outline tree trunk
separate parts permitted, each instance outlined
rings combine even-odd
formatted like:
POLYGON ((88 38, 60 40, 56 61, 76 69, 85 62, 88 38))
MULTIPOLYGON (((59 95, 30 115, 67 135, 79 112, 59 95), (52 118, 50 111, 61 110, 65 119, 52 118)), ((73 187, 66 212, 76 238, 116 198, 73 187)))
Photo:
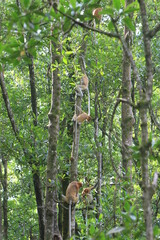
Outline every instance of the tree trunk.
POLYGON ((120 37, 124 49, 127 55, 131 62, 134 73, 137 83, 137 88, 139 91, 140 101, 138 105, 140 114, 141 124, 141 145, 140 149, 141 159, 142 181, 143 199, 143 205, 145 222, 146 230, 146 238, 149 240, 153 240, 152 212, 151 203, 152 196, 155 190, 157 183, 157 175, 159 174, 155 173, 154 180, 152 184, 150 184, 149 177, 148 164, 148 160, 150 144, 148 137, 147 115, 149 107, 151 100, 152 92, 153 76, 152 72, 151 43, 151 39, 154 35, 149 30, 148 19, 147 17, 145 1, 143 0, 139 0, 141 16, 142 20, 142 28, 143 34, 144 50, 145 54, 147 78, 146 76, 145 81, 142 88, 142 82, 139 75, 135 62, 134 62, 132 54, 127 47, 126 43, 120 37))
MULTIPOLYGON (((3 236, 3 239, 6 240, 8 239, 8 208, 8 197, 7 180, 7 161, 4 156, 5 155, 1 154, 2 164, 0 164, 0 181, 3 188, 3 201, 1 197, 0 202, 1 200, 0 205, 1 212, 0 221, 1 221, 0 224, 1 231, 0 231, 3 236), (3 234, 2 231, 2 214, 3 216, 3 234), (2 172, 2 166, 3 164, 3 169, 4 175, 2 172), (3 215, 2 213, 3 211, 3 215)), ((2 239, 1 237, 0 239, 2 239)))
POLYGON ((4 228, 3 232, 4 232, 3 234, 4 240, 7 240, 8 238, 8 195, 7 180, 7 161, 2 154, 2 161, 4 170, 3 185, 3 195, 4 193, 3 200, 3 222, 4 220, 3 227, 4 225, 3 229, 4 228))
MULTIPOLYGON (((131 191, 131 186, 130 182, 132 179, 132 154, 131 150, 132 142, 132 132, 134 120, 132 109, 132 108, 133 107, 126 103, 122 102, 122 157, 123 175, 125 179, 126 185, 127 183, 126 190, 131 191)), ((131 64, 129 59, 125 51, 123 51, 123 68, 122 89, 122 98, 131 101, 131 91, 132 87, 131 76, 131 64)), ((126 41, 128 49, 131 49, 132 35, 131 31, 125 26, 124 34, 126 41)), ((132 0, 126 0, 126 6, 134 1, 132 0)))
POLYGON ((2 180, 3 182, 2 177, 2 167, 0 162, 0 238, 1 240, 3 236, 2 229, 2 193, 1 195, 2 191, 2 180))
MULTIPOLYGON (((19 131, 17 127, 15 122, 14 117, 10 104, 9 99, 5 85, 3 73, 1 71, 0 79, 0 83, 2 91, 3 97, 6 107, 8 114, 13 130, 14 133, 23 150, 24 155, 26 159, 27 160, 28 160, 32 170, 33 176, 33 180, 36 198, 38 215, 39 219, 40 238, 42 240, 44 239, 44 222, 43 203, 43 196, 40 178, 40 174, 37 165, 37 169, 35 172, 35 169, 32 169, 32 164, 35 163, 36 165, 36 161, 34 160, 34 156, 30 156, 30 154, 28 154, 28 149, 26 149, 26 146, 29 145, 25 143, 25 140, 20 138, 19 135, 19 131)), ((36 146, 33 143, 34 147, 36 146)))
MULTIPOLYGON (((36 162, 32 156, 31 162, 30 166, 31 165, 33 177, 33 181, 36 198, 37 206, 37 210, 38 214, 39 224, 40 240, 43 240, 44 238, 44 202, 43 197, 42 186, 40 178, 39 165, 38 167, 37 160, 36 162), (33 170, 32 164, 33 164, 37 167, 36 172, 34 168, 33 170)), ((33 115, 33 123, 36 128, 37 124, 37 102, 35 80, 34 66, 33 62, 33 58, 29 53, 28 56, 30 58, 31 62, 28 67, 29 67, 30 84, 31 92, 31 103, 33 115)), ((35 150, 36 148, 36 140, 34 136, 33 138, 33 146, 35 150)))
MULTIPOLYGON (((57 147, 57 142, 59 130, 60 105, 60 95, 61 87, 58 67, 56 66, 54 70, 52 72, 52 84, 51 103, 51 107, 48 115, 49 121, 48 127, 49 139, 48 151, 47 166, 46 190, 45 215, 45 240, 61 239, 61 237, 59 233, 57 215, 57 207, 55 201, 54 203, 54 199, 57 199, 57 195, 56 191, 57 185, 57 178, 56 180, 57 174, 57 161, 56 163, 57 153, 56 151, 57 147)), ((60 63, 61 61, 61 50, 60 46, 57 42, 58 42, 58 37, 56 42, 51 41, 51 52, 52 66, 54 66, 60 63)), ((57 7, 57 1, 52 1, 52 6, 57 7)))
MULTIPOLYGON (((43 197, 42 186, 40 176, 39 167, 39 163, 36 161, 35 156, 28 156, 30 166, 31 166, 32 171, 33 181, 36 199, 38 216, 39 224, 39 226, 40 240, 44 240, 44 202, 43 197), (35 167, 36 166, 37 169, 33 168, 33 163, 35 167)), ((35 127, 36 127, 38 123, 37 120, 37 100, 36 85, 34 68, 34 64, 33 57, 32 55, 28 53, 28 51, 27 47, 25 48, 26 54, 30 60, 30 64, 28 64, 29 74, 30 81, 31 99, 31 103, 33 118, 33 123, 35 127)), ((35 136, 32 136, 31 143, 33 149, 36 149, 36 141, 35 136)), ((17 5, 20 10, 21 10, 21 6, 19 0, 17 0, 17 5)), ((23 34, 24 40, 25 43, 27 40, 25 36, 23 34)))
POLYGON ((146 64, 147 77, 146 86, 146 90, 141 95, 140 105, 139 112, 140 110, 141 126, 141 159, 142 179, 143 201, 144 214, 146 229, 146 238, 149 240, 153 240, 153 236, 152 215, 152 210, 151 201, 154 190, 154 187, 150 185, 149 176, 148 166, 148 162, 149 150, 150 146, 148 137, 147 114, 151 99, 152 93, 153 76, 152 71, 152 62, 151 58, 152 58, 151 48, 151 44, 149 36, 147 36, 149 29, 146 10, 145 1, 143 0, 139 0, 140 8, 141 12, 142 24, 143 35, 146 64))
MULTIPOLYGON (((96 155, 98 163, 98 188, 97 205, 97 215, 98 219, 99 217, 102 212, 102 207, 100 199, 101 199, 101 193, 102 177, 102 152, 101 154, 102 143, 98 141, 99 133, 99 127, 98 110, 98 82, 96 79, 95 86, 95 121, 94 119, 95 132, 94 137, 96 145, 96 155)), ((100 227, 101 229, 101 225, 100 223, 100 227)))

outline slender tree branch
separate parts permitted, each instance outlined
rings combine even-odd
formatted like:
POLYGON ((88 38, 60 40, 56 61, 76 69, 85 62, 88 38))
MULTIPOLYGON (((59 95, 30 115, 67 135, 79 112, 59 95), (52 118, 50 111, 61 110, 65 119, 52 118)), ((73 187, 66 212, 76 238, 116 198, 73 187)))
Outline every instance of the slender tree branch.
POLYGON ((149 38, 153 38, 156 34, 159 30, 160 32, 160 23, 156 25, 154 29, 150 30, 147 35, 149 38))
POLYGON ((129 105, 135 108, 136 108, 136 105, 130 101, 126 99, 122 98, 117 98, 117 101, 128 104, 129 105))
POLYGON ((74 19, 73 17, 69 16, 69 15, 62 12, 62 11, 58 9, 56 10, 64 16, 71 20, 76 24, 82 27, 83 28, 96 32, 97 32, 99 33, 107 36, 110 37, 120 38, 119 34, 107 32, 101 30, 96 28, 94 28, 90 26, 89 25, 74 19))
POLYGON ((150 105, 149 111, 151 119, 156 127, 158 128, 159 131, 160 129, 160 125, 157 120, 155 115, 154 114, 152 107, 150 105))
POLYGON ((112 165, 113 169, 119 178, 123 178, 122 177, 119 173, 116 167, 115 168, 114 160, 112 154, 111 139, 111 135, 113 128, 113 121, 116 110, 120 102, 121 101, 116 101, 112 114, 111 118, 111 122, 109 132, 109 139, 108 137, 109 143, 109 152, 110 158, 112 165))
POLYGON ((20 142, 19 135, 18 137, 19 131, 17 127, 15 122, 14 117, 11 106, 10 107, 10 103, 6 87, 5 84, 3 71, 2 73, 1 71, 0 76, 0 84, 2 92, 3 97, 5 104, 7 110, 8 116, 10 120, 14 133, 18 141, 20 142))

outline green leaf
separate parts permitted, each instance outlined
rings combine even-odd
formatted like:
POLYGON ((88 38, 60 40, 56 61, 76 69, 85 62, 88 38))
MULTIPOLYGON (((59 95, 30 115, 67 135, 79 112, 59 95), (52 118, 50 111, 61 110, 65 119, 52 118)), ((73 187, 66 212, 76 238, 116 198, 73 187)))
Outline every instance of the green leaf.
POLYGON ((73 8, 76 8, 76 0, 70 0, 71 4, 73 8))
POLYGON ((119 10, 121 6, 121 4, 120 0, 113 0, 113 6, 117 9, 115 10, 119 10))
POLYGON ((106 14, 113 17, 114 15, 114 9, 110 7, 108 7, 106 8, 99 13, 102 14, 106 14))
POLYGON ((127 6, 124 11, 123 13, 131 13, 135 11, 139 11, 139 4, 136 2, 134 2, 128 5, 127 6))
POLYGON ((68 56, 73 54, 73 51, 67 51, 64 53, 68 56))
POLYGON ((135 27, 131 19, 132 18, 127 17, 123 19, 123 20, 125 24, 130 30, 135 31, 135 27))
POLYGON ((156 225, 155 225, 153 230, 154 236, 158 236, 160 234, 160 230, 158 226, 156 225))
POLYGON ((121 4, 122 4, 124 8, 125 6, 125 0, 121 0, 121 4))
POLYGON ((23 0, 22 2, 23 6, 27 9, 30 7, 32 0, 23 0))
POLYGON ((90 233, 92 236, 95 232, 95 228, 94 225, 91 225, 90 229, 90 233))
POLYGON ((64 56, 63 58, 63 62, 67 65, 67 60, 64 56))
POLYGON ((114 29, 114 26, 112 22, 110 21, 108 25, 108 28, 110 31, 114 29))
POLYGON ((128 201, 126 201, 124 205, 124 208, 126 212, 129 212, 130 208, 130 205, 128 201))

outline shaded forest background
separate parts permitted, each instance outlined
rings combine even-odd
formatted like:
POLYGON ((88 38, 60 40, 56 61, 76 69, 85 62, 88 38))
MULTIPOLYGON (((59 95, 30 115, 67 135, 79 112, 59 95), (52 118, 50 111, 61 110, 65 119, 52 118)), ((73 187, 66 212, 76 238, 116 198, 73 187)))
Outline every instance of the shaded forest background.
POLYGON ((77 239, 160 239, 160 190, 158 177, 160 158, 160 73, 160 26, 159 22, 160 14, 160 3, 155 0, 144 1, 120 0, 107 1, 85 0, 56 1, 38 0, 1 0, 0 9, 1 13, 0 20, 0 120, 0 239, 43 239, 47 240, 68 238, 68 211, 62 206, 68 204, 56 204, 55 199, 61 200, 70 181, 78 180, 82 182, 84 187, 93 186, 97 183, 97 187, 92 190, 93 202, 87 206, 82 199, 81 192, 79 202, 72 213, 72 234, 77 239), (76 86, 81 83, 84 73, 89 77, 89 95, 85 90, 82 97, 77 95, 76 86), (91 121, 79 124, 72 119, 75 113, 80 114, 81 110, 91 115, 91 121), (100 6, 101 10, 98 18, 91 13, 100 6))

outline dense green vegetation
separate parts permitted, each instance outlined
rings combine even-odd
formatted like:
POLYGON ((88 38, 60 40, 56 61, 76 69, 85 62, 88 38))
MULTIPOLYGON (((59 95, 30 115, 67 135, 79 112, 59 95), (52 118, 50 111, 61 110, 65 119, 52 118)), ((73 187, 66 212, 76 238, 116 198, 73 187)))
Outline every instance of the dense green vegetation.
MULTIPOLYGON (((153 77, 153 93, 148 102, 141 96, 149 93, 149 68, 146 62, 148 55, 144 49, 145 44, 143 22, 139 4, 145 1, 126 1, 127 7, 124 0, 103 1, 87 0, 60 0, 57 11, 54 5, 57 1, 37 0, 2 0, 0 7, 1 14, 0 19, 0 83, 1 87, 0 96, 0 196, 0 239, 45 239, 40 229, 38 209, 45 209, 46 188, 48 183, 46 179, 48 155, 50 147, 48 137, 49 122, 48 118, 53 94, 53 77, 52 73, 58 69, 58 74, 61 84, 60 107, 60 115, 56 112, 53 117, 60 116, 56 154, 56 177, 49 180, 57 199, 61 199, 61 195, 65 193, 66 187, 72 176, 71 170, 72 164, 71 155, 74 138, 74 123, 72 119, 75 112, 76 85, 79 84, 84 73, 80 59, 83 58, 85 63, 85 70, 89 80, 90 106, 91 121, 81 123, 77 167, 78 175, 77 179, 83 183, 85 187, 94 185, 97 181, 100 183, 98 189, 93 190, 93 199, 92 209, 88 210, 87 223, 84 219, 84 203, 80 192, 80 199, 76 207, 76 239, 135 239, 140 240, 153 238, 147 236, 144 212, 145 207, 144 194, 145 190, 150 187, 153 192, 149 200, 151 204, 153 233, 155 239, 160 239, 160 191, 159 180, 156 174, 160 171, 160 142, 159 138, 160 132, 160 74, 159 54, 160 40, 159 25, 156 25, 160 16, 160 3, 156 1, 146 1, 147 19, 150 30, 156 30, 151 38, 152 31, 148 33, 151 44, 152 53, 151 62, 153 77), (132 143, 128 148, 132 153, 132 164, 127 171, 123 166, 124 160, 122 156, 123 148, 122 127, 127 123, 122 119, 123 89, 123 73, 124 49, 123 42, 127 41, 127 37, 131 33, 130 44, 132 55, 137 67, 143 94, 139 94, 139 85, 132 63, 131 67, 131 97, 128 101, 134 116, 134 122, 132 132, 132 143), (143 139, 142 108, 147 110, 147 117, 148 141, 144 144, 143 139), (143 162, 143 152, 147 152, 148 180, 150 185, 144 185, 143 162), (102 6, 102 19, 100 23, 92 14, 92 10, 102 6), (53 59, 57 55, 61 58, 53 63, 53 59), (125 25, 128 29, 128 35, 124 34, 125 25), (107 33, 116 34, 109 37, 107 33), (102 168, 99 164, 102 157, 102 168), (100 182, 100 174, 101 170, 102 178, 100 182)), ((56 204, 58 212, 58 227, 64 238, 64 226, 69 223, 64 220, 64 210, 61 205, 56 204)), ((81 101, 81 109, 88 113, 88 96, 86 90, 81 101)))

